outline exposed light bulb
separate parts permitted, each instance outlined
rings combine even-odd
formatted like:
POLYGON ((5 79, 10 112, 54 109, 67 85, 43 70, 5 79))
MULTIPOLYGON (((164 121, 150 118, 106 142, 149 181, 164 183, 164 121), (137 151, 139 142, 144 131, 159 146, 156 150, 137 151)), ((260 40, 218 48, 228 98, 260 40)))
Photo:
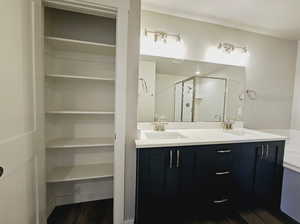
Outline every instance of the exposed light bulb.
POLYGON ((197 64, 196 70, 195 74, 197 75, 201 75, 200 74, 199 64, 197 64))

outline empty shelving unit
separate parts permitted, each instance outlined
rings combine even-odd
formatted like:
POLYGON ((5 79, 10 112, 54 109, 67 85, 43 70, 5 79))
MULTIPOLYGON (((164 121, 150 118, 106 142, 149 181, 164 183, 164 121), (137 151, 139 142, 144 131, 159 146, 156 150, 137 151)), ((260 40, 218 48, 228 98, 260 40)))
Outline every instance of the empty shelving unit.
POLYGON ((54 7, 50 4, 44 8, 44 24, 45 30, 44 34, 45 94, 45 130, 47 173, 47 191, 48 215, 56 206, 68 204, 113 198, 114 186, 114 152, 116 141, 116 121, 115 117, 116 111, 116 48, 116 13, 110 11, 98 14, 94 11, 83 13, 79 10, 67 10, 63 7, 54 7))

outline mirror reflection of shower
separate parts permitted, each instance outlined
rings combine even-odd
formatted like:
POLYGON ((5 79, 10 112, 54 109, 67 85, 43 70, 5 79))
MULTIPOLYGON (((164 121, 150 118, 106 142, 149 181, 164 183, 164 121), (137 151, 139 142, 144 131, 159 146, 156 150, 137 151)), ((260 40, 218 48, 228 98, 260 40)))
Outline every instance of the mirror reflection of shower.
POLYGON ((225 107, 226 96, 227 80, 223 78, 193 76, 193 77, 180 81, 175 84, 174 91, 174 100, 175 108, 174 113, 175 121, 180 122, 213 122, 211 121, 219 122, 224 121, 225 107))
POLYGON ((168 58, 142 55, 139 68, 139 85, 138 108, 138 122, 153 122, 156 117, 164 117, 167 122, 221 122, 225 120, 232 120, 239 121, 243 120, 244 101, 239 98, 247 95, 245 91, 246 81, 245 68, 242 67, 217 64, 197 61, 183 60, 176 60, 173 58, 168 58))

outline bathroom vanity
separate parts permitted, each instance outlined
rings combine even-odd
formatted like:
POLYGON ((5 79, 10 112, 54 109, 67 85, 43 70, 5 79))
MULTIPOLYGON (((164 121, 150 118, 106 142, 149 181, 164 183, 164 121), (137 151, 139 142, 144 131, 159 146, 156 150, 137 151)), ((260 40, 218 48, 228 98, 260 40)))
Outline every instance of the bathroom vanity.
POLYGON ((225 131, 221 129, 215 130, 175 130, 162 133, 150 131, 142 132, 142 139, 136 140, 137 154, 137 176, 136 199, 136 224, 157 223, 191 223, 198 220, 230 216, 234 214, 241 214, 241 219, 244 211, 262 208, 274 211, 280 211, 281 192, 283 173, 283 159, 285 143, 285 138, 278 136, 250 130, 242 129, 235 131, 225 131))
POLYGON ((178 60, 156 56, 141 55, 140 62, 138 106, 138 129, 142 130, 136 141, 137 161, 136 202, 135 224, 161 223, 196 224, 210 223, 253 224, 273 224, 290 223, 281 220, 283 215, 280 211, 283 171, 283 158, 286 138, 279 136, 243 128, 244 114, 244 105, 247 99, 256 100, 256 90, 246 89, 246 73, 244 67, 224 65, 200 61, 178 60))

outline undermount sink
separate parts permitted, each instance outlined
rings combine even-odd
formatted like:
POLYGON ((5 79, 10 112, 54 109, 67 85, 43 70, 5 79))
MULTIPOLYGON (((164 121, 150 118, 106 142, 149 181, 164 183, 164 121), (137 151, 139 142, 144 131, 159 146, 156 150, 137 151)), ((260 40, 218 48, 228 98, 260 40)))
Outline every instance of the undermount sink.
POLYGON ((146 138, 151 139, 175 139, 186 138, 185 136, 177 132, 148 132, 144 133, 146 138))
POLYGON ((235 135, 242 136, 246 134, 248 134, 243 130, 226 130, 225 133, 235 135))
MULTIPOLYGON (((238 129, 236 130, 226 130, 225 133, 237 136, 247 136, 245 135, 249 136, 253 136, 253 132, 248 131, 243 129, 238 129)), ((257 133, 256 134, 257 136, 257 133)))

